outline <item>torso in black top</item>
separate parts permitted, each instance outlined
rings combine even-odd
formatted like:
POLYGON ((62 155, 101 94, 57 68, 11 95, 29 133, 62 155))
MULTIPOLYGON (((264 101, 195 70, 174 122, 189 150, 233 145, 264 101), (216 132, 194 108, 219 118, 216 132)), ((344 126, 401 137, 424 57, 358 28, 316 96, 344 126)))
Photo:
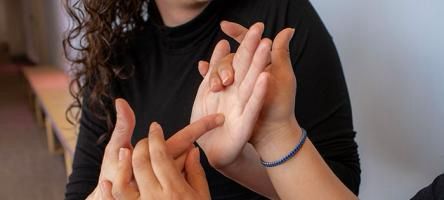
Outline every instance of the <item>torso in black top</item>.
MULTIPOLYGON (((144 28, 136 32, 123 49, 116 50, 116 63, 133 67, 134 73, 128 80, 116 80, 114 91, 116 95, 127 100, 135 112, 136 118, 136 126, 132 140, 133 144, 147 136, 148 125, 155 120, 161 124, 167 137, 189 124, 192 107, 198 87, 202 79, 197 71, 197 61, 208 60, 215 45, 222 38, 229 39, 233 53, 238 45, 221 32, 219 25, 221 20, 233 21, 248 27, 256 22, 264 22, 266 26, 264 36, 272 39, 283 27, 295 27, 296 32, 291 45, 291 56, 297 79, 298 87, 296 109, 296 116, 301 126, 307 129, 310 138, 333 171, 353 192, 358 193, 360 178, 360 167, 352 121, 350 103, 341 65, 333 41, 315 11, 307 0, 245 0, 241 1, 225 0, 213 0, 201 14, 191 21, 178 27, 170 28, 163 26, 158 12, 152 2, 149 10, 150 16, 144 28)), ((96 144, 98 137, 106 131, 106 123, 95 118, 89 110, 83 109, 80 124, 80 132, 73 165, 73 171, 67 186, 66 199, 83 199, 93 190, 97 183, 104 146, 96 144)), ((262 199, 262 197, 225 177, 209 166, 205 156, 201 156, 210 187, 212 199, 262 199)))

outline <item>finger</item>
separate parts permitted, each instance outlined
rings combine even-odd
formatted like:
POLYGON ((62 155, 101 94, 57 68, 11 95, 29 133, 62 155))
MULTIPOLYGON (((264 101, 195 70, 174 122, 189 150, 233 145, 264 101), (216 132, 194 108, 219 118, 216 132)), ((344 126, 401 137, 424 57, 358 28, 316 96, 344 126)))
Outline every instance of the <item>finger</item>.
POLYGON ((164 139, 163 131, 158 123, 155 122, 150 125, 149 142, 149 149, 151 160, 152 167, 155 174, 163 190, 167 190, 173 188, 178 184, 180 184, 179 181, 182 178, 179 171, 175 168, 172 156, 168 153, 166 143, 164 139))
POLYGON ((114 200, 113 196, 112 195, 112 183, 109 181, 105 180, 101 182, 100 183, 101 199, 104 200, 114 200))
MULTIPOLYGON (((148 139, 146 138, 139 141, 135 147, 133 152, 132 161, 133 171, 136 182, 139 188, 149 188, 153 191, 161 190, 160 184, 157 179, 152 168, 150 154, 149 155, 148 139)), ((140 190, 141 196, 150 196, 150 194, 145 192, 147 190, 140 190)))
POLYGON ((233 22, 226 21, 222 21, 220 25, 221 26, 221 30, 227 35, 235 40, 239 43, 241 43, 243 40, 245 36, 248 31, 248 29, 241 25, 233 22))
MULTIPOLYGON (((264 102, 267 90, 267 87, 270 75, 268 72, 262 72, 259 76, 259 77, 254 87, 253 93, 252 94, 247 103, 243 112, 243 115, 245 115, 245 120, 244 124, 255 124, 260 113, 260 111, 264 102)), ((243 139, 249 140, 250 135, 245 135, 243 139)), ((247 129, 253 129, 254 125, 250 127, 244 127, 247 129)), ((245 132, 249 133, 253 131, 252 130, 248 130, 245 132)))
MULTIPOLYGON (((291 68, 291 72, 293 70, 291 64, 290 54, 289 49, 289 45, 294 34, 294 29, 290 28, 287 28, 278 33, 278 34, 275 38, 273 43, 271 57, 273 65, 273 66, 277 66, 278 68, 287 67, 291 68)), ((271 69, 274 70, 276 69, 271 69)))
POLYGON ((208 72, 209 68, 209 63, 205 61, 199 61, 198 64, 198 70, 201 76, 204 77, 205 77, 208 72))
POLYGON ((233 74, 234 74, 232 65, 232 61, 234 56, 235 55, 231 53, 229 54, 223 58, 216 64, 214 66, 215 69, 211 72, 210 76, 210 80, 217 80, 222 85, 219 87, 213 87, 209 89, 213 92, 217 92, 223 90, 223 87, 232 84, 234 80, 233 74), (221 77, 221 73, 224 73, 223 78, 221 77))
MULTIPOLYGON (((188 154, 189 150, 187 151, 181 155, 180 155, 176 158, 174 158, 174 163, 177 170, 182 173, 184 170, 186 158, 188 154)), ((194 145, 191 145, 189 149, 192 150, 190 149, 194 148, 194 145)))
POLYGON ((206 177, 205 172, 200 163, 200 153, 198 148, 195 148, 188 154, 187 159, 185 165, 185 172, 187 181, 189 184, 194 190, 196 192, 204 199, 209 199, 210 195, 208 184, 206 177))
POLYGON ((232 84, 234 80, 234 70, 232 64, 232 59, 230 59, 230 62, 226 62, 228 63, 224 65, 220 65, 217 70, 217 77, 221 79, 223 86, 228 86, 232 84))
POLYGON ((131 158, 131 154, 130 150, 125 148, 121 148, 119 151, 119 159, 117 172, 115 178, 113 182, 112 193, 114 198, 118 200, 129 199, 137 199, 138 195, 138 191, 133 187, 131 186, 132 176, 133 176, 132 171, 131 158))
POLYGON ((241 101, 244 102, 243 105, 247 102, 251 95, 254 89, 254 87, 260 74, 265 70, 266 66, 268 66, 271 60, 271 49, 272 41, 269 39, 263 39, 259 45, 254 55, 252 63, 249 69, 245 78, 242 82, 240 87, 241 101))
POLYGON ((224 123, 225 119, 222 114, 212 114, 214 115, 209 115, 198 120, 194 122, 178 132, 168 139, 166 143, 167 147, 168 147, 168 151, 173 158, 177 157, 187 151, 189 148, 199 137, 215 128, 220 126, 224 123))
POLYGON ((115 100, 116 114, 116 123, 110 140, 107 146, 108 151, 116 158, 118 157, 118 153, 120 148, 132 148, 130 143, 133 132, 135 125, 135 117, 133 111, 127 102, 123 99, 120 98, 115 100))
MULTIPOLYGON (((220 61, 223 58, 229 54, 230 54, 230 46, 227 40, 222 40, 217 43, 217 44, 213 52, 210 62, 209 68, 209 72, 212 73, 213 71, 217 71, 217 65, 220 61)), ((214 76, 210 76, 209 82, 211 90, 219 91, 223 89, 222 82, 219 78, 214 78, 214 76)))
POLYGON ((252 26, 246 34, 244 39, 240 45, 233 59, 233 65, 235 73, 235 77, 236 83, 240 84, 243 80, 249 68, 253 58, 255 52, 260 42, 264 28, 264 23, 257 23, 252 26))

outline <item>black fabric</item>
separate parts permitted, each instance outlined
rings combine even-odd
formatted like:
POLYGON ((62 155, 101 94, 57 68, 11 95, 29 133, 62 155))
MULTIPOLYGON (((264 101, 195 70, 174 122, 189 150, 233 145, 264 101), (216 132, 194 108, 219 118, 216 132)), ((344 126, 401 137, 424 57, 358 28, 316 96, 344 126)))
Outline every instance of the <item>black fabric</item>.
POLYGON ((413 200, 444 200, 444 174, 442 174, 439 176, 428 186, 419 191, 412 199, 413 200))
MULTIPOLYGON (((333 171, 354 193, 358 193, 360 181, 360 166, 352 120, 350 102, 340 61, 332 39, 311 4, 306 0, 213 0, 201 14, 191 21, 178 27, 170 28, 163 26, 158 12, 152 2, 149 8, 150 17, 143 29, 138 29, 124 46, 125 50, 118 50, 116 62, 134 69, 133 75, 128 80, 116 80, 115 93, 127 100, 135 112, 137 122, 132 140, 133 144, 147 136, 148 125, 155 120, 162 125, 167 138, 189 123, 193 103, 199 85, 202 79, 197 71, 197 62, 202 59, 207 60, 218 41, 223 38, 230 40, 233 53, 239 45, 221 32, 219 25, 221 20, 233 21, 248 27, 256 22, 263 21, 267 27, 263 36, 272 38, 285 27, 294 27, 296 31, 291 47, 291 56, 298 83, 297 100, 295 114, 301 126, 307 129, 309 137, 333 171)), ((107 131, 104 122, 96 119, 90 111, 84 109, 81 117, 79 137, 73 165, 73 171, 67 186, 66 199, 83 199, 96 187, 103 153, 104 145, 97 145, 96 141, 100 135, 107 131)), ((265 199, 225 177, 209 166, 205 156, 201 156, 209 183, 212 199, 265 199)))

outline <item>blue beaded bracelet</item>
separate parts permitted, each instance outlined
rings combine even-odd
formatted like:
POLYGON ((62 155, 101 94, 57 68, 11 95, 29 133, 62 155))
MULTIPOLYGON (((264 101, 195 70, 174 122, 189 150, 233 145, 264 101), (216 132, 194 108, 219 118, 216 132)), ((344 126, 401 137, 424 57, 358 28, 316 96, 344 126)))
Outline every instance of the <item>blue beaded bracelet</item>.
POLYGON ((276 161, 271 162, 263 161, 261 158, 261 161, 262 165, 269 168, 271 167, 275 167, 282 164, 290 159, 300 150, 304 143, 307 137, 307 133, 305 129, 302 129, 302 136, 299 142, 291 152, 282 158, 276 161))

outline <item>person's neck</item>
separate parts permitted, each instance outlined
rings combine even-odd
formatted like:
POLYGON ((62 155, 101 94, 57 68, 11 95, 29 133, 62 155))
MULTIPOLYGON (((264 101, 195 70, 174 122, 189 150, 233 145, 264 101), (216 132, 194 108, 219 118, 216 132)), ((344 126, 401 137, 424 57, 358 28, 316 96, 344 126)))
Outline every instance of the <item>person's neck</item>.
POLYGON ((162 18, 164 25, 170 27, 175 27, 186 23, 190 21, 201 13, 206 7, 210 2, 206 0, 202 0, 196 1, 192 3, 179 3, 174 0, 155 0, 156 5, 162 18))

